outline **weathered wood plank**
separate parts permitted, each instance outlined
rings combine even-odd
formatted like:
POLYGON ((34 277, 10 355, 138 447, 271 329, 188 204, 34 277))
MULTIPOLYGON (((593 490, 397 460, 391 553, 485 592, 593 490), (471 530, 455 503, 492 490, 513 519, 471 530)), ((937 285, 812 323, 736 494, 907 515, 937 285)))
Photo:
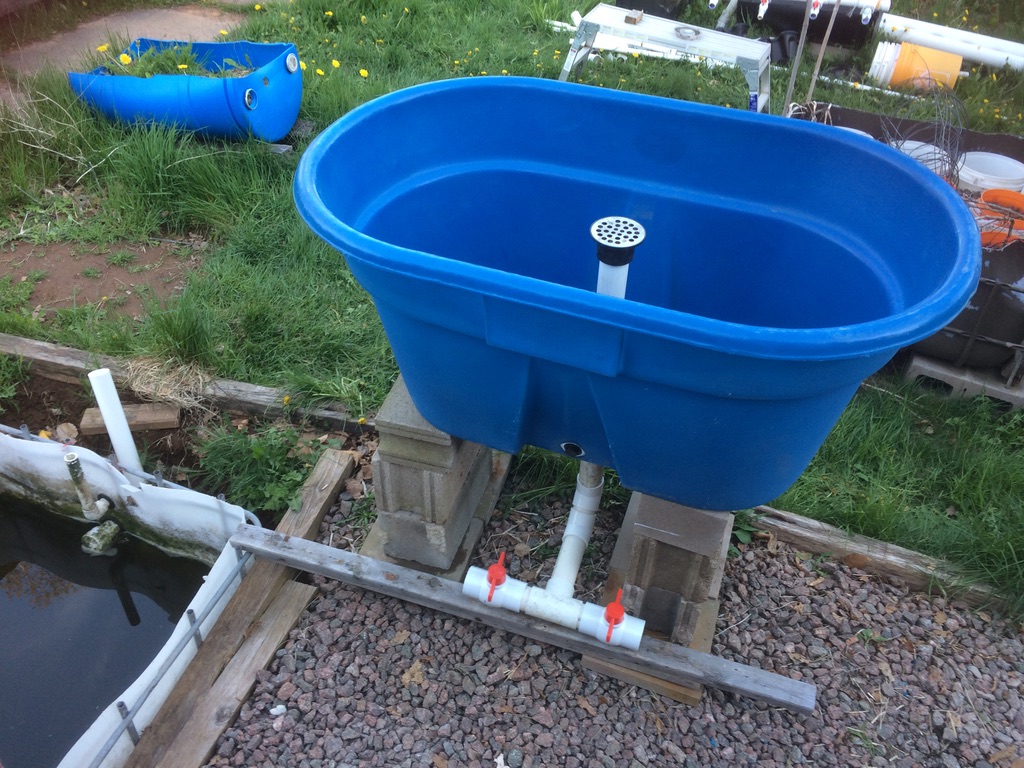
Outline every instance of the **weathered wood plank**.
POLYGON ((463 595, 460 584, 396 565, 383 563, 354 553, 248 526, 241 526, 231 540, 232 544, 260 556, 349 584, 513 632, 546 643, 607 660, 683 685, 703 684, 757 699, 801 713, 811 713, 815 707, 816 689, 812 685, 648 637, 643 638, 639 651, 634 652, 612 647, 576 632, 525 616, 486 605, 463 595))
POLYGON ((254 687, 257 672, 268 665, 317 592, 317 587, 292 581, 283 585, 275 598, 212 686, 200 700, 172 742, 166 746, 161 760, 156 764, 162 768, 195 768, 206 763, 219 737, 233 721, 254 687))
POLYGON ((854 554, 866 560, 860 567, 865 571, 897 577, 913 589, 927 592, 938 586, 949 591, 968 604, 977 607, 1001 607, 1006 601, 993 589, 985 585, 969 584, 944 561, 897 546, 856 534, 850 534, 836 527, 798 515, 766 506, 759 506, 754 510, 761 515, 754 521, 759 528, 772 533, 780 540, 812 553, 827 553, 840 560, 854 554))
MULTIPOLYGON (((150 768, 160 762, 192 712, 197 709, 210 691, 211 684, 217 680, 252 631, 251 626, 254 619, 262 615, 281 588, 295 576, 295 570, 263 559, 257 562, 245 576, 211 631, 142 736, 126 763, 126 768, 150 768)), ((298 510, 286 512, 278 528, 291 537, 314 536, 318 531, 320 523, 336 498, 344 481, 353 471, 355 464, 352 456, 346 452, 330 449, 322 455, 302 490, 302 502, 298 510)))
MULTIPOLYGON (((181 410, 178 406, 156 403, 145 403, 143 404, 124 404, 123 409, 129 428, 136 431, 160 430, 177 429, 181 424, 181 410)), ((97 435, 106 433, 107 429, 99 408, 91 407, 84 410, 79 426, 79 432, 83 435, 97 435)))
MULTIPOLYGON (((126 382, 126 366, 118 359, 65 346, 0 333, 0 354, 18 358, 24 361, 33 375, 69 383, 79 383, 90 371, 100 368, 109 368, 114 381, 121 386, 126 382)), ((288 416, 284 404, 285 390, 255 385, 224 379, 215 379, 205 386, 202 394, 214 408, 222 411, 247 414, 276 419, 288 416)), ((293 409, 290 415, 307 418, 323 426, 352 432, 361 428, 372 427, 372 423, 360 424, 339 402, 328 405, 293 409)))

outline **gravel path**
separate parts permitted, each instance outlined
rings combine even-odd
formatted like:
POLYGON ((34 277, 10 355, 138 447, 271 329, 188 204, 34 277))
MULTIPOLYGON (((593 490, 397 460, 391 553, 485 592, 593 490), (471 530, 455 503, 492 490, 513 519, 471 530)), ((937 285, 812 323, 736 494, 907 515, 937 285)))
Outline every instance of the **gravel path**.
MULTIPOLYGON (((584 670, 576 654, 316 577, 321 592, 268 669, 260 674, 255 690, 218 745, 209 766, 293 766, 301 768, 507 766, 794 766, 984 766, 1024 768, 1024 636, 1020 627, 946 599, 928 597, 825 558, 812 558, 783 544, 760 539, 728 562, 714 652, 723 657, 814 682, 818 687, 818 709, 812 716, 801 716, 718 691, 709 691, 695 708, 584 670)), ((567 510, 556 504, 538 513, 512 512, 492 521, 478 550, 478 564, 490 563, 499 549, 508 549, 511 576, 542 569, 567 510)), ((324 522, 320 539, 347 550, 359 541, 349 501, 341 501, 324 522)), ((599 521, 595 562, 606 563, 619 516, 605 513, 599 521)), ((605 574, 585 560, 584 589, 596 594, 605 574)))

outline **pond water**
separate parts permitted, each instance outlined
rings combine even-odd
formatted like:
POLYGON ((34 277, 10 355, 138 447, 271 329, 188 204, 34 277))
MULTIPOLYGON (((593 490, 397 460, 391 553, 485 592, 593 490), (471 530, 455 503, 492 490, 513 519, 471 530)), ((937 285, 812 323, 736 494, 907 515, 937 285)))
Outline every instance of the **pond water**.
POLYGON ((169 556, 135 539, 120 544, 114 557, 92 557, 80 551, 80 537, 90 526, 63 518, 9 497, 0 496, 0 765, 4 768, 46 768, 56 765, 92 722, 145 668, 167 640, 209 569, 203 563, 169 556))

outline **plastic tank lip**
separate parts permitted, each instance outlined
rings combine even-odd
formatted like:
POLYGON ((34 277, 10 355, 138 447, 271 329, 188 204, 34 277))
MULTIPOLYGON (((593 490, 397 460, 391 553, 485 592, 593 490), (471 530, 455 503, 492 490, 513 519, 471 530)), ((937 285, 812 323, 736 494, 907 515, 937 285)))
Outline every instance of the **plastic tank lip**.
POLYGON ((517 76, 487 76, 435 81, 393 92, 358 106, 331 125, 312 141, 301 158, 292 187, 297 210, 313 231, 347 257, 375 264, 376 268, 403 273, 414 272, 429 282, 477 292, 506 302, 535 304, 538 284, 544 286, 544 309, 589 319, 603 325, 742 356, 784 360, 844 360, 897 351, 938 331, 958 314, 974 292, 981 273, 981 248, 974 220, 963 201, 946 182, 908 156, 877 141, 842 131, 827 131, 828 139, 877 154, 919 180, 949 214, 954 227, 958 259, 946 279, 928 298, 883 318, 856 324, 805 328, 782 328, 746 325, 629 301, 616 300, 578 289, 461 261, 458 280, 453 280, 450 259, 394 245, 368 236, 345 223, 330 212, 317 191, 317 169, 337 137, 354 126, 393 106, 451 89, 500 88, 567 92, 577 97, 655 105, 666 110, 712 114, 724 120, 764 124, 767 120, 790 131, 821 134, 821 125, 791 119, 590 86, 517 76))

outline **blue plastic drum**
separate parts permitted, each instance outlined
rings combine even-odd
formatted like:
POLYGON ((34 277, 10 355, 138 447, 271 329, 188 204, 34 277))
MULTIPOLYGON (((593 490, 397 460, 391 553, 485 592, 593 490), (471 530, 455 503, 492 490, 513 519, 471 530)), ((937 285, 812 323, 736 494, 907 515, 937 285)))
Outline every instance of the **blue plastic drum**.
POLYGON ((139 38, 124 53, 136 60, 148 52, 158 53, 169 48, 189 49, 204 68, 213 71, 238 69, 246 73, 240 76, 213 77, 185 74, 161 74, 145 77, 112 74, 103 65, 87 73, 68 72, 70 86, 77 95, 112 121, 159 123, 219 138, 236 139, 255 138, 274 143, 286 136, 294 124, 301 105, 302 75, 296 47, 290 43, 257 43, 242 41, 216 43, 188 42, 139 38))
POLYGON ((879 143, 827 126, 580 85, 510 77, 479 77, 432 83, 389 94, 350 112, 317 137, 301 160, 294 186, 297 207, 313 231, 344 254, 353 273, 373 297, 411 395, 425 419, 453 435, 514 453, 527 443, 616 468, 625 487, 704 509, 731 510, 769 501, 790 487, 812 458, 863 379, 883 366, 898 349, 938 331, 957 315, 978 284, 980 250, 976 225, 954 189, 918 163, 879 143), (647 231, 632 263, 625 299, 595 294, 598 265, 589 229, 593 221, 611 215, 633 218, 647 231))

